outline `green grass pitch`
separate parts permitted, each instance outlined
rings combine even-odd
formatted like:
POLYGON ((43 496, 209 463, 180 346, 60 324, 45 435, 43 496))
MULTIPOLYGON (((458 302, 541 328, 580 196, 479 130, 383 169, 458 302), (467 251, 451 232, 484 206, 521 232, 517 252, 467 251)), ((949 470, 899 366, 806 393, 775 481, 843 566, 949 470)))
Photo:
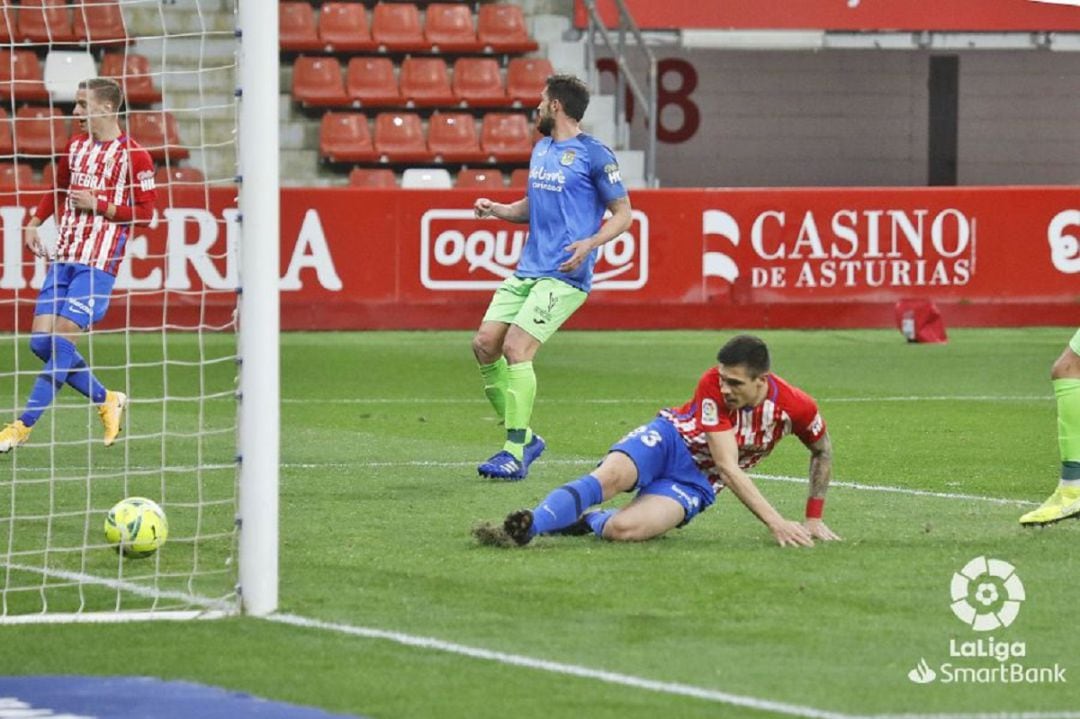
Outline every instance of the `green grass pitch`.
MULTIPOLYGON (((761 331, 772 348, 775 371, 817 397, 835 447, 834 479, 825 519, 845 540, 808 549, 780 549, 735 498, 727 494, 688 527, 644 544, 616 545, 589 538, 542 538, 520 551, 478 547, 468 533, 473 524, 534 503, 556 485, 584 474, 623 433, 651 418, 660 407, 684 402, 729 332, 563 332, 536 358, 539 390, 533 424, 550 446, 524 483, 501 483, 477 479, 474 465, 500 447, 501 431, 483 397, 466 333, 296 333, 282 336, 281 612, 323 622, 392 632, 659 683, 631 686, 382 639, 252 619, 122 625, 0 626, 0 674, 126 674, 189 679, 287 701, 375 717, 762 717, 823 711, 849 715, 1029 712, 1075 712, 1080 704, 1080 660, 1070 622, 1075 615, 1080 521, 1034 531, 1021 529, 1015 520, 1055 486, 1058 462, 1049 368, 1073 332, 1066 328, 954 331, 944 346, 908 346, 892 331, 761 331), (1014 625, 976 634, 950 611, 952 574, 980 554, 1011 562, 1027 592, 1014 625), (911 682, 907 674, 920 662, 994 668, 995 658, 951 658, 948 645, 988 638, 1025 644, 1024 666, 1064 666, 1064 684, 911 682), (699 699, 664 691, 665 682, 704 689, 699 699), (750 699, 749 706, 724 703, 727 694, 750 699)), ((217 596, 228 591, 234 406, 227 396, 202 405, 182 398, 230 390, 236 369, 226 358, 200 371, 185 362, 200 358, 193 335, 136 338, 127 350, 113 337, 95 339, 95 360, 107 385, 130 385, 134 398, 171 397, 133 405, 125 441, 109 451, 80 440, 101 428, 68 388, 44 436, 0 459, 0 558, 49 534, 53 540, 102 542, 97 515, 85 531, 86 506, 96 512, 124 493, 167 494, 165 504, 178 538, 151 561, 179 575, 196 560, 207 573, 190 587, 184 578, 164 579, 161 588, 217 596), (9 506, 30 514, 52 507, 71 521, 5 520, 9 506), (196 554, 184 538, 196 531, 221 536, 196 554), (198 478, 185 469, 195 461, 210 466, 198 478)), ((791 436, 754 471, 764 495, 788 517, 801 516, 806 486, 807 452, 791 436)), ((10 610, 35 611, 44 594, 58 612, 78 608, 72 588, 47 584, 42 591, 15 593, 10 610)), ((76 570, 115 578, 117 556, 102 545, 76 570)), ((0 379, 0 397, 14 412, 32 375, 0 379)), ((228 358, 234 338, 208 337, 209 356, 228 358)), ((14 346, 8 338, 0 348, 1 367, 12 367, 14 346)), ((116 592, 89 592, 83 602, 114 601, 116 592)), ((29 371, 33 359, 22 347, 19 367, 29 371)))

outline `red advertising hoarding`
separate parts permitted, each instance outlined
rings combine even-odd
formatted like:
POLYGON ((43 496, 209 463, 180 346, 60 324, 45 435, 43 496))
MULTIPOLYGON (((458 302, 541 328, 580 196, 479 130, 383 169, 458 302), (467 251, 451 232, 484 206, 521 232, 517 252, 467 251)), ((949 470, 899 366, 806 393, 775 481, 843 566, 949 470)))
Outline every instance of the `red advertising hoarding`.
MULTIPOLYGON (((725 0, 721 2, 702 2, 698 0, 623 0, 635 21, 642 29, 807 29, 849 31, 1080 31, 1080 7, 1036 0, 799 0, 725 0)), ((609 27, 618 26, 614 0, 598 0, 597 5, 602 17, 609 27)), ((578 0, 574 19, 578 27, 586 27, 587 16, 582 3, 578 0)))
MULTIPOLYGON (((895 302, 904 299, 934 300, 949 325, 1080 325, 1080 193, 1069 187, 1037 188, 711 189, 633 191, 634 221, 629 231, 602 249, 592 296, 568 326, 580 328, 784 327, 891 327, 895 302)), ((495 286, 512 273, 527 235, 525 226, 472 217, 473 190, 365 190, 343 189, 287 189, 282 192, 281 286, 282 326, 287 329, 471 328, 477 324, 495 286)), ((106 323, 112 326, 227 326, 236 302, 238 225, 234 189, 215 189, 162 200, 155 224, 134 231, 106 323)), ((0 327, 25 329, 45 266, 22 251, 19 229, 26 213, 22 206, 2 206, 4 267, 0 279, 0 327)), ((504 190, 497 199, 515 200, 520 194, 504 190)))

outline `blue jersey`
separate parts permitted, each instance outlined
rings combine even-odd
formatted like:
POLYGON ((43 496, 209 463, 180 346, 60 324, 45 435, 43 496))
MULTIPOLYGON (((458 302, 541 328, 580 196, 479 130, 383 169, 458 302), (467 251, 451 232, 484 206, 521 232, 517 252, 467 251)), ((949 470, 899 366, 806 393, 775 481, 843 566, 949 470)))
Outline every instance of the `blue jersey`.
POLYGON ((542 138, 535 146, 532 153, 527 193, 529 205, 529 235, 515 273, 519 278, 555 277, 585 292, 590 291, 593 271, 597 256, 596 251, 572 273, 560 273, 557 267, 571 256, 566 249, 572 242, 589 238, 597 232, 608 204, 628 194, 621 180, 617 163, 611 150, 590 135, 582 133, 558 143, 549 137, 542 138))

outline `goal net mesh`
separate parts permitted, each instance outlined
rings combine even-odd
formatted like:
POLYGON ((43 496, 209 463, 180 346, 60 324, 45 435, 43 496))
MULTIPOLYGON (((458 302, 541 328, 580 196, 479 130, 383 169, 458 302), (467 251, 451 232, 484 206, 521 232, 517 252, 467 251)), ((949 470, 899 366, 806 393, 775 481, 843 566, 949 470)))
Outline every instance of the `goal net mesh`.
MULTIPOLYGON (((0 621, 50 620, 236 610, 237 476, 237 247, 239 233, 236 208, 237 105, 236 0, 67 0, 63 3, 4 0, 0 44, 0 214, 3 224, 3 269, 0 275, 0 425, 17 420, 44 365, 29 346, 35 303, 50 263, 23 248, 22 227, 44 193, 53 192, 59 210, 67 200, 67 187, 53 187, 53 169, 70 136, 76 84, 89 76, 111 76, 121 82, 127 98, 120 126, 154 156, 158 208, 152 222, 131 227, 106 316, 75 340, 79 351, 103 385, 130 397, 118 441, 103 447, 101 422, 94 404, 69 384, 60 388, 25 443, 0 456, 0 621), (127 558, 106 541, 103 524, 110 506, 132 495, 152 499, 164 508, 170 532, 165 546, 147 558, 127 558)), ((55 214, 39 232, 46 243, 56 242, 55 214)))

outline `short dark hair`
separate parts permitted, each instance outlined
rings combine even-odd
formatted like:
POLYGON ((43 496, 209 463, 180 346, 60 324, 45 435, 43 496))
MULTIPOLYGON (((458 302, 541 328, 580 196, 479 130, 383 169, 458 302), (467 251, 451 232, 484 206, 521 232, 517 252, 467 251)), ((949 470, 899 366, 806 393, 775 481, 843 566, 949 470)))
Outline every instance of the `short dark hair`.
POLYGON ((573 75, 563 74, 549 76, 546 82, 547 95, 549 100, 558 100, 568 116, 577 121, 582 119, 588 106, 590 98, 590 94, 585 82, 573 75))
POLYGON ((98 77, 100 78, 91 78, 80 82, 77 89, 83 89, 94 93, 97 99, 111 104, 116 112, 120 111, 124 101, 123 92, 118 82, 110 78, 98 77))
POLYGON ((717 355, 717 361, 723 365, 732 366, 742 365, 746 367, 752 376, 757 377, 770 371, 771 362, 768 347, 764 341, 757 337, 750 335, 739 335, 730 339, 719 351, 717 355))

